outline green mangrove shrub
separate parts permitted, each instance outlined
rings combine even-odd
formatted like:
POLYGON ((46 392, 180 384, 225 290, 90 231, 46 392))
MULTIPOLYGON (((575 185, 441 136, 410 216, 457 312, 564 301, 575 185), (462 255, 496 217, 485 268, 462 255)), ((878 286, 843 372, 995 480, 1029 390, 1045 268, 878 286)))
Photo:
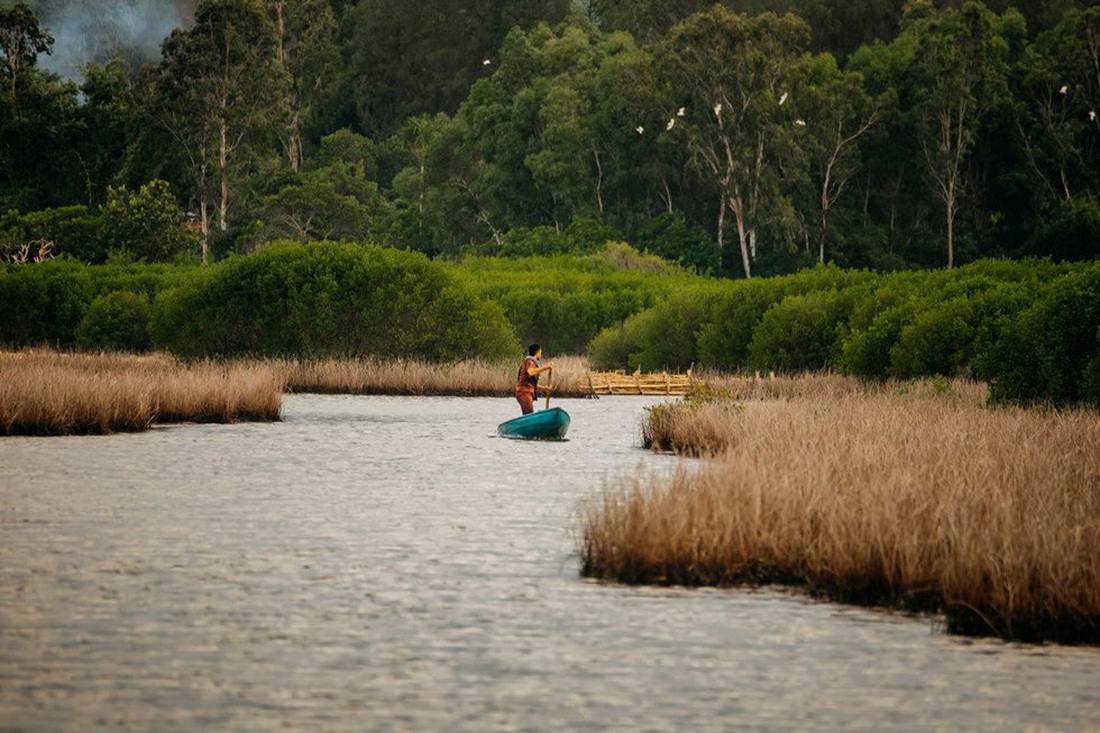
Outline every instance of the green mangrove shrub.
POLYGON ((102 295, 117 291, 129 291, 151 299, 158 293, 187 279, 195 268, 181 265, 87 265, 67 258, 26 265, 0 265, 0 307, 11 316, 0 320, 0 345, 10 348, 44 345, 66 348, 78 345, 77 331, 93 301, 102 295))
POLYGON ((986 352, 980 360, 979 374, 990 381, 991 399, 995 402, 1049 402, 1059 406, 1084 402, 1100 407, 1100 355, 1097 350, 1100 339, 1100 263, 1093 264, 1052 281, 1033 304, 1005 325, 1003 335, 986 352))
POLYGON ((161 295, 155 304, 153 334, 155 345, 185 357, 271 356, 416 358, 430 360, 453 360, 471 357, 495 358, 518 351, 518 343, 500 307, 477 297, 440 266, 420 254, 368 245, 322 242, 305 245, 283 241, 255 254, 227 261, 199 274, 190 284, 161 295))
POLYGON ((125 290, 119 290, 106 293, 95 298, 86 310, 75 332, 77 345, 86 350, 97 350, 135 352, 146 352, 152 343, 149 332, 150 304, 148 296, 125 290))
POLYGON ((789 296, 767 310, 754 332, 749 348, 749 362, 752 367, 788 372, 823 369, 835 365, 844 324, 851 309, 851 296, 835 291, 826 291, 789 296))

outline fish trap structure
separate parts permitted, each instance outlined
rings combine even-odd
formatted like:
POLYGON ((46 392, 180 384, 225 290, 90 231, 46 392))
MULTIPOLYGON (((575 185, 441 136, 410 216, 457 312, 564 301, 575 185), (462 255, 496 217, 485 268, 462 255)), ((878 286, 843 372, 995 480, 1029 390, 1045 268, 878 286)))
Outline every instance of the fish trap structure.
POLYGON ((591 396, 618 395, 686 395, 696 383, 690 368, 686 373, 676 374, 665 372, 644 374, 640 372, 629 374, 622 370, 610 372, 588 372, 587 377, 591 396))

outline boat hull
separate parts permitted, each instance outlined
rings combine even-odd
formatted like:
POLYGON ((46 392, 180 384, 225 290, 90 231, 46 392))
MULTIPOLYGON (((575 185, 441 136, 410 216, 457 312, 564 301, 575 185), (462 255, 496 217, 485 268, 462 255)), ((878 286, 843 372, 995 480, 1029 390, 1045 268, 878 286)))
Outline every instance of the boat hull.
POLYGON ((498 427, 498 434, 502 437, 518 439, 539 440, 563 440, 570 425, 570 417, 565 411, 557 407, 531 413, 502 423, 498 427))

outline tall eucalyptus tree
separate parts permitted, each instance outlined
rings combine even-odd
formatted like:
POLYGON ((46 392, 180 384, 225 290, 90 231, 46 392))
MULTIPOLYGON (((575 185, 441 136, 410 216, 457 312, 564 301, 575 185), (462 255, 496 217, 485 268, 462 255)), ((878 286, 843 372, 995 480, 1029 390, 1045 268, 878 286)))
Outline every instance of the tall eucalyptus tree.
POLYGON ((1007 93, 1005 59, 1006 46, 999 34, 999 18, 980 3, 968 2, 959 10, 935 11, 928 2, 909 23, 903 33, 914 37, 916 50, 910 80, 913 87, 913 113, 919 142, 930 180, 944 207, 946 235, 946 267, 953 268, 955 256, 955 223, 966 180, 964 166, 979 130, 983 113, 1003 99, 1007 93))
POLYGON ((155 119, 168 130, 186 157, 194 196, 198 201, 203 240, 203 261, 207 259, 211 200, 217 201, 217 226, 224 231, 228 227, 230 192, 237 175, 248 161, 247 152, 260 157, 270 156, 271 142, 279 132, 287 129, 288 76, 276 54, 276 30, 260 0, 206 0, 196 10, 195 23, 189 30, 177 30, 165 41, 157 84, 155 119))
POLYGON ((797 16, 766 13, 753 17, 736 14, 719 5, 691 16, 671 30, 658 49, 658 57, 667 73, 667 83, 676 100, 668 111, 667 134, 687 148, 692 164, 718 198, 716 236, 719 249, 723 249, 727 210, 734 216, 744 276, 750 277, 757 252, 759 228, 764 219, 777 214, 783 205, 774 159, 779 145, 786 144, 790 126, 799 122, 785 105, 803 73, 804 53, 809 41, 810 28, 797 16))

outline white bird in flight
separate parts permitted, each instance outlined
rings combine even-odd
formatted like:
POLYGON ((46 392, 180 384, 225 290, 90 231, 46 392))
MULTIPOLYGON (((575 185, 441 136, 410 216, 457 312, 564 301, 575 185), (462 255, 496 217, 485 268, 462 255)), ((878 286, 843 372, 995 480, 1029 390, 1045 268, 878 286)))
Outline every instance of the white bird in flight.
POLYGON ((1063 95, 1067 94, 1068 89, 1068 85, 1064 85, 1059 89, 1059 93, 1063 95))
POLYGON ((806 122, 801 119, 797 119, 794 121, 794 125, 802 127, 806 126, 806 122))
POLYGON ((677 116, 682 117, 685 115, 685 107, 680 107, 677 112, 677 116))
POLYGON ((487 66, 491 65, 491 60, 489 59, 484 59, 482 63, 483 63, 483 66, 487 66))
POLYGON ((721 111, 723 107, 722 103, 720 102, 715 105, 713 109, 716 116, 720 116, 721 111))
POLYGON ((781 107, 784 104, 788 97, 788 93, 784 92, 781 96, 778 103, 781 107))
POLYGON ((1091 110, 1090 109, 1089 114, 1090 121, 1096 121, 1097 117, 1097 114, 1095 110, 1091 110))
POLYGON ((639 126, 636 128, 636 132, 640 135, 644 133, 644 128, 643 126, 639 126))
POLYGON ((671 118, 668 122, 666 126, 666 130, 671 130, 674 126, 676 121, 675 118, 671 118))

